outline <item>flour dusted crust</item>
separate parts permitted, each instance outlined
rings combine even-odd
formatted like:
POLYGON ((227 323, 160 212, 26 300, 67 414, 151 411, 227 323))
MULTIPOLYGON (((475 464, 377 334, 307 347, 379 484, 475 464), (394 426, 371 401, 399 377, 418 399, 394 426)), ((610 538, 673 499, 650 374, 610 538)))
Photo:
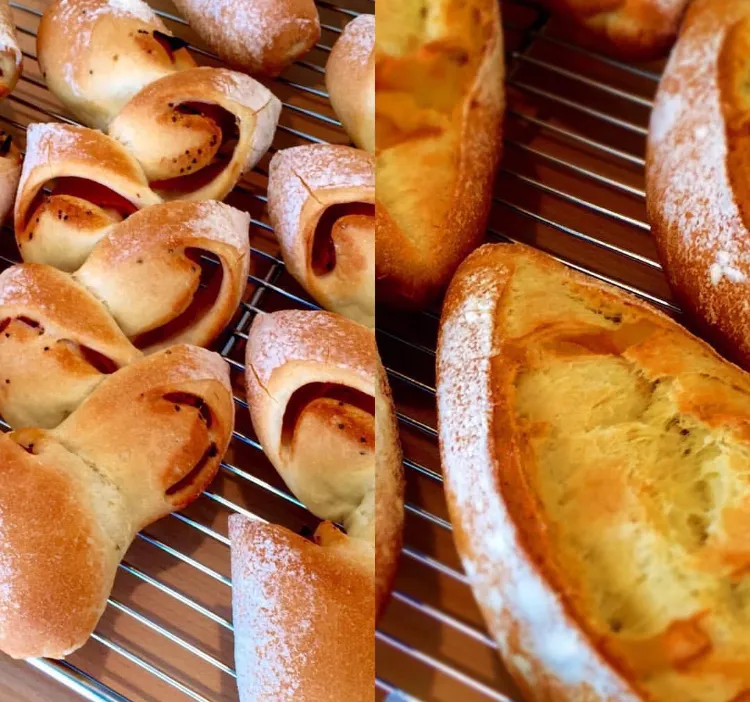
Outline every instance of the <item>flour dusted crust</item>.
POLYGON ((294 147, 278 151, 271 160, 268 187, 269 215, 289 272, 325 307, 370 327, 374 327, 375 311, 374 287, 375 231, 374 203, 375 199, 374 158, 366 152, 341 145, 316 145, 294 147), (319 249, 323 250, 327 265, 319 261, 319 249))
POLYGON ((244 2, 237 0, 176 0, 175 5, 185 17, 191 26, 213 51, 230 64, 251 74, 278 75, 291 63, 309 51, 320 37, 320 22, 314 0, 252 0, 244 2))
POLYGON ((8 0, 1 0, 0 5, 0 98, 5 97, 14 89, 20 75, 22 66, 22 55, 18 43, 11 9, 8 0))
POLYGON ((651 60, 665 55, 675 41, 681 20, 690 0, 544 0, 545 5, 568 20, 576 38, 610 55, 633 61, 651 60))
POLYGON ((55 0, 45 11, 40 22, 37 38, 37 50, 41 69, 50 89, 78 119, 89 126, 104 129, 127 101, 141 89, 159 77, 196 65, 183 43, 175 39, 151 8, 141 0, 55 0))
POLYGON ((748 99, 742 82, 747 75, 746 49, 750 32, 750 10, 745 3, 735 0, 700 0, 688 10, 681 34, 661 79, 650 124, 647 157, 647 203, 653 233, 668 279, 680 301, 724 352, 745 367, 750 367, 750 240, 747 215, 748 192, 742 183, 746 172, 747 139, 742 129, 748 99))
POLYGON ((334 45, 326 65, 326 85, 332 105, 344 128, 352 140, 358 147, 371 153, 375 152, 375 66, 374 62, 375 36, 375 15, 363 14, 348 23, 334 45))
POLYGON ((376 169, 377 216, 376 260, 377 300, 400 307, 420 309, 441 294, 459 263, 484 237, 495 173, 501 149, 501 123, 504 110, 503 77, 503 46, 499 4, 493 0, 431 0, 421 3, 405 3, 400 0, 378 0, 375 60, 377 81, 376 112, 377 138, 376 169))
POLYGON ((216 472, 231 436, 234 408, 226 364, 216 354, 190 346, 177 346, 139 361, 105 378, 63 424, 52 430, 31 428, 0 435, 0 467, 6 487, 0 499, 0 650, 14 658, 47 657, 62 658, 85 644, 105 608, 119 562, 139 529, 194 500, 216 472))
POLYGON ((323 522, 317 529, 313 543, 277 527, 239 524, 233 539, 233 569, 242 576, 235 597, 235 614, 239 613, 246 631, 278 632, 237 641, 240 690, 251 700, 264 679, 295 681, 282 699, 318 700, 326 684, 341 692, 335 699, 363 699, 366 685, 371 696, 374 653, 374 620, 386 604, 394 579, 403 530, 403 472, 393 405, 372 332, 356 323, 328 312, 284 311, 257 317, 249 333, 246 356, 247 397, 254 427, 266 454, 294 494, 323 522), (300 590, 280 591, 275 578, 308 582, 311 592, 300 590), (358 667, 367 671, 367 681, 347 663, 337 663, 351 644, 358 667), (306 656, 285 656, 286 647, 303 647, 313 640, 319 641, 306 656), (298 618, 302 602, 310 621, 300 628, 284 624, 298 618), (333 684, 329 678, 338 665, 342 666, 341 680, 333 684), (271 589, 280 594, 264 598, 257 594, 271 589), (320 665, 321 656, 330 656, 331 666, 320 665), (340 532, 331 522, 342 522, 347 533, 340 532), (353 627, 346 622, 350 615, 357 624, 353 627))
POLYGON ((521 246, 483 246, 460 267, 447 295, 441 325, 438 354, 438 404, 441 453, 456 542, 476 596, 505 661, 530 700, 564 700, 737 702, 748 696, 747 651, 750 645, 737 600, 727 592, 742 593, 747 572, 742 567, 744 534, 740 524, 744 462, 727 456, 747 452, 750 387, 749 378, 675 323, 637 299, 570 270, 541 253, 521 246), (677 495, 659 468, 674 459, 668 475, 699 493, 701 478, 717 476, 716 508, 706 507, 705 521, 682 521, 684 503, 665 495, 677 495), (594 375, 592 362, 601 363, 609 383, 626 367, 630 384, 650 400, 639 409, 637 395, 615 389, 598 404, 577 393, 594 375), (626 460, 672 441, 679 449, 675 458, 662 454, 639 465, 646 474, 626 472, 626 460), (563 453, 539 454, 536 447, 552 441, 576 441, 575 460, 563 453), (602 412, 579 438, 560 426, 587 413, 602 412), (667 407, 669 422, 655 424, 649 438, 640 432, 667 407), (604 450, 599 478, 586 456, 604 450), (713 464, 705 446, 720 447, 720 462, 713 464), (557 488, 572 490, 567 498, 550 502, 557 488), (552 383, 568 382, 562 399, 546 378, 552 383), (619 601, 620 615, 613 617, 608 606, 619 601), (620 554, 606 568, 606 553, 620 554), (549 391, 523 395, 527 387, 549 391), (653 505, 645 518, 640 505, 653 505), (530 377, 542 385, 524 385, 530 377), (574 376, 578 366, 590 371, 574 376))

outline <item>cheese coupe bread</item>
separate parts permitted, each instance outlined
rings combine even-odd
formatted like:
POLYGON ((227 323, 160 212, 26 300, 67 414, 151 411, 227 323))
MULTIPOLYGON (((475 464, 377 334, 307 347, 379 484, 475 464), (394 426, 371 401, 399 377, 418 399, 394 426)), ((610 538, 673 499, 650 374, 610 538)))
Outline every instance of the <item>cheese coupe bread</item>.
POLYGON ((403 469, 392 400, 378 356, 373 331, 332 313, 292 310, 258 316, 249 331, 246 355, 246 380, 248 404, 256 434, 267 456, 294 494, 321 522, 314 535, 314 543, 280 528, 237 521, 232 525, 235 623, 238 632, 236 654, 241 699, 308 700, 332 699, 351 700, 370 699, 373 693, 375 619, 389 598, 401 545, 403 524, 403 469), (333 524, 342 522, 345 534, 333 524))
POLYGON ((194 500, 215 475, 232 433, 234 408, 227 367, 219 355, 193 346, 176 346, 138 361, 108 376, 61 425, 51 430, 31 428, 0 435, 0 471, 5 486, 0 497, 0 621, 0 651, 14 658, 65 657, 86 643, 105 608, 119 563, 138 530, 194 500))
POLYGON ((675 41, 682 17, 691 0, 543 0, 544 5, 568 21, 573 40, 623 60, 640 61, 657 59, 667 54, 675 41))
POLYGON ((377 6, 376 67, 376 194, 376 259, 377 299, 400 307, 421 308, 441 294, 461 260, 482 240, 489 211, 495 173, 501 149, 501 125, 504 108, 503 77, 503 47, 499 4, 494 0, 428 0, 418 3, 380 0, 377 6))
POLYGON ((375 152, 375 75, 374 60, 375 38, 375 16, 370 14, 362 14, 347 24, 339 38, 335 42, 326 64, 325 75, 326 87, 335 112, 341 121, 344 128, 352 140, 358 147, 371 153, 375 152))
POLYGON ((750 554, 747 547, 750 501, 747 467, 750 450, 750 378, 672 320, 636 298, 569 269, 540 252, 518 245, 483 246, 461 265, 446 296, 439 337, 437 392, 442 465, 456 542, 477 599, 507 665, 529 700, 551 702, 586 700, 669 702, 739 702, 750 698, 750 554))
POLYGON ((252 74, 278 75, 290 64, 310 50, 320 38, 320 21, 314 0, 199 0, 175 0, 175 5, 209 48, 231 65, 252 74))
POLYGON ((268 206, 270 219, 279 242, 287 269, 302 286, 324 307, 370 327, 375 325, 375 186, 374 158, 366 152, 342 145, 312 144, 277 151, 270 163, 268 189, 268 206))
POLYGON ((647 203, 650 222, 664 270, 679 302, 723 353, 750 370, 750 194, 746 181, 750 144, 746 126, 750 104, 748 47, 750 43, 750 7, 741 0, 698 0, 689 8, 679 38, 661 79, 650 123, 647 156, 647 203))

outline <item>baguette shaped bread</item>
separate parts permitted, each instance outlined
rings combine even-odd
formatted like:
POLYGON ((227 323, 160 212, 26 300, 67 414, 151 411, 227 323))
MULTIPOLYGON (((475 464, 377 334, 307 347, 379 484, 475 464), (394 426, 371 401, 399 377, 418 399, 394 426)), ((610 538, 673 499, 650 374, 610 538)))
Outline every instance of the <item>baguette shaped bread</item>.
POLYGON ((459 263, 482 239, 490 205, 494 176, 501 149, 501 123, 504 107, 502 37, 499 6, 495 0, 429 0, 423 3, 405 3, 400 0, 379 0, 376 51, 377 96, 376 101, 377 154, 376 159, 377 222, 376 263, 378 300, 409 308, 422 307, 442 292, 459 263))
POLYGON ((54 430, 28 429, 0 436, 0 464, 6 488, 0 497, 0 559, 4 565, 0 573, 0 650, 14 658, 65 657, 85 643, 104 611, 120 559, 139 529, 195 499, 217 470, 231 434, 234 409, 226 364, 215 354, 195 347, 179 346, 138 361, 105 379, 63 425, 54 430))
POLYGON ((254 167, 271 145, 281 109, 281 102, 262 84, 241 73, 218 68, 199 67, 168 75, 146 86, 129 101, 111 122, 108 133, 123 144, 140 163, 153 189, 164 199, 221 200, 230 192, 244 173, 254 167))
POLYGON ((14 428, 32 427, 53 428, 69 416, 108 374, 136 360, 142 355, 127 339, 102 303, 65 273, 41 264, 26 264, 5 269, 0 277, 0 414, 14 428))
MULTIPOLYGON (((372 331, 354 322, 328 312, 284 311, 257 317, 250 330, 246 354, 246 382, 248 402, 255 430, 267 456, 294 494, 319 518, 332 522, 342 522, 349 536, 332 539, 337 547, 361 554, 371 579, 375 576, 376 554, 380 556, 378 582, 384 585, 390 584, 395 569, 403 519, 403 479, 398 438, 387 418, 394 416, 390 395, 382 391, 385 382, 372 331), (384 421, 380 428, 382 444, 375 448, 375 412, 384 421)), ((330 523, 319 528, 319 541, 328 542, 338 531, 330 523)), ((379 589, 376 593, 375 607, 379 610, 388 598, 389 590, 379 589)))
POLYGON ((239 694, 242 702, 266 699, 278 702, 319 702, 323 700, 345 700, 355 702, 373 699, 373 681, 375 673, 373 587, 372 577, 357 560, 344 557, 334 549, 321 547, 281 527, 251 521, 239 515, 231 515, 229 525, 232 558, 233 612, 239 694))
POLYGON ((747 626, 748 555, 745 526, 750 518, 746 462, 750 448, 750 378, 670 319, 635 298, 564 267, 543 254, 519 245, 483 246, 460 267, 445 299, 438 351, 438 404, 441 453, 455 537, 475 594, 507 664, 530 700, 569 700, 738 702, 750 697, 750 636, 747 626))
POLYGON ((643 61, 659 58, 667 54, 675 41, 683 14, 690 0, 542 0, 545 5, 571 22, 576 40, 580 38, 584 43, 616 57, 633 61, 643 61))
POLYGON ((745 180, 750 144, 746 131, 749 100, 746 81, 750 70, 746 52, 750 41, 750 9, 744 2, 733 0, 698 1, 691 6, 659 87, 650 124, 647 157, 647 201, 652 230, 667 277, 679 301, 723 352, 744 367, 750 369, 750 307, 746 302, 750 291, 750 195, 745 180))
POLYGON ((27 150, 15 205, 15 228, 17 244, 25 261, 50 263, 65 271, 75 271, 84 261, 98 241, 108 234, 116 223, 141 208, 162 202, 161 198, 151 190, 141 166, 121 144, 98 131, 65 124, 31 124, 27 131, 27 150))
POLYGON ((208 346, 227 325, 238 306, 245 289, 250 261, 248 235, 250 220, 249 214, 217 201, 193 202, 166 203, 142 210, 115 227, 93 250, 83 266, 72 276, 104 303, 117 324, 134 344, 148 353, 173 344, 187 343, 208 346), (207 260, 207 254, 217 261, 207 260))
POLYGON ((15 25, 8 0, 0 0, 0 98, 7 96, 15 87, 21 72, 22 62, 22 54, 19 47, 15 29, 15 25))
POLYGON ((269 214, 289 272, 324 307, 370 327, 375 325, 375 215, 374 211, 375 191, 374 157, 365 152, 348 146, 316 145, 294 147, 278 151, 271 160, 268 187, 269 214))
POLYGON ((320 38, 320 21, 314 0, 250 0, 244 3, 233 0, 176 0, 175 5, 209 48, 231 65, 252 74, 278 75, 291 63, 309 51, 320 38))
POLYGON ((45 11, 40 22, 37 38, 37 53, 41 69, 50 89, 77 118, 89 126, 104 130, 129 99, 149 83, 168 74, 196 65, 181 40, 174 38, 152 9, 142 0, 55 0, 45 11))
POLYGON ((359 147, 371 153, 375 153, 375 15, 363 14, 348 23, 334 45, 326 65, 325 80, 330 99, 336 113, 353 142, 359 147))

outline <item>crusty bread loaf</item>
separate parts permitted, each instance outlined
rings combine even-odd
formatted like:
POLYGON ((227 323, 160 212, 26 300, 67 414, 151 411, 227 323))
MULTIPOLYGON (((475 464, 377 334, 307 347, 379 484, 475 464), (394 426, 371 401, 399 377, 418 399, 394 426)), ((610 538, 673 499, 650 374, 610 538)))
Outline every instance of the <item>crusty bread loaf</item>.
POLYGON ((746 131, 748 94, 748 49, 750 42, 750 7, 741 0, 698 0, 689 9, 678 41, 661 80, 650 124, 647 157, 647 203, 652 230, 668 280, 681 304, 723 352, 746 368, 750 368, 750 306, 747 301, 750 293, 750 192, 745 181, 750 143, 746 131))
POLYGON ((15 658, 64 657, 84 644, 104 611, 119 562, 139 529, 194 500, 215 474, 231 436, 234 408, 227 367, 220 356, 196 347, 178 346, 135 362, 105 379, 67 420, 55 430, 29 429, 0 435, 0 469, 5 487, 0 495, 0 618, 0 650, 15 658))
POLYGON ((0 98, 5 97, 13 90, 21 73, 22 63, 22 54, 19 47, 10 5, 8 0, 0 0, 0 98))
POLYGON ((683 14, 690 0, 543 0, 543 4, 570 21, 574 41, 580 40, 584 44, 619 58, 627 60, 647 60, 659 58, 667 54, 675 40, 683 14))
POLYGON ((270 219, 279 242, 287 269, 323 307, 371 327, 375 324, 375 185, 374 158, 366 152, 345 146, 315 144, 295 147, 278 151, 271 160, 268 187, 268 206, 270 219))
POLYGON ((398 0, 379 0, 377 7, 376 67, 377 83, 377 147, 376 162, 377 222, 376 255, 377 299, 402 307, 422 307, 441 293, 461 260, 481 241, 489 211, 493 182, 501 145, 501 123, 503 111, 503 54, 499 4, 494 0, 430 0, 413 4, 398 0))
POLYGON ((175 0, 175 4, 196 32, 210 48, 229 64, 252 74, 260 73, 275 76, 291 63, 309 51, 320 38, 320 21, 314 0, 186 0, 175 0))
POLYGON ((317 702, 331 700, 358 702, 373 699, 375 667, 373 588, 372 574, 355 559, 344 558, 335 549, 323 548, 281 527, 253 522, 239 515, 232 515, 229 528, 232 547, 233 619, 235 630, 235 658, 241 702, 268 700, 276 702, 317 702))
POLYGON ((37 36, 37 51, 40 67, 50 89, 78 119, 89 126, 104 129, 129 99, 145 86, 162 76, 196 65, 183 42, 174 38, 153 10, 143 0, 56 0, 46 8, 41 20, 37 36))
POLYGON ((334 45, 326 64, 326 85, 332 105, 344 128, 354 143, 359 147, 371 153, 375 152, 375 68, 374 59, 375 37, 375 15, 363 14, 348 23, 334 45))
POLYGON ((21 163, 21 154, 10 135, 0 129, 0 224, 4 222, 13 209, 22 168, 21 163))
POLYGON ((445 299, 438 350, 438 401, 441 454, 455 538, 474 591, 506 663, 530 700, 549 702, 578 700, 736 702, 750 697, 747 524, 750 519, 750 491, 746 477, 750 440, 750 378, 672 320, 635 298, 571 270, 539 252, 520 246, 483 246, 460 267, 445 299))

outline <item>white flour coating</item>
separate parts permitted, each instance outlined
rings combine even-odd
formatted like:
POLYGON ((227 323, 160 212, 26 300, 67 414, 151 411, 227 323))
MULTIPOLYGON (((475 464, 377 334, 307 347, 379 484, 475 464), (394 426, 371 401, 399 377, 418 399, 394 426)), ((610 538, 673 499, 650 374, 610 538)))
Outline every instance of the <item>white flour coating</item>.
POLYGON ((674 93, 662 88, 659 92, 651 119, 649 139, 653 157, 649 176, 658 189, 660 208, 667 225, 670 239, 680 240, 688 252, 716 251, 715 259, 706 269, 705 275, 713 286, 725 281, 733 283, 745 282, 750 263, 745 242, 748 234, 734 197, 726 164, 727 148, 717 75, 717 57, 725 35, 717 30, 708 40, 703 32, 692 41, 689 33, 684 35, 672 55, 665 74, 687 71, 689 78, 681 79, 674 93))
POLYGON ((9 4, 4 2, 0 6, 0 50, 8 50, 15 55, 16 63, 20 65, 22 58, 15 33, 14 29, 15 25, 9 4))
POLYGON ((581 691, 590 689, 597 698, 636 702, 626 685, 603 664, 595 650, 574 624, 568 621, 566 612, 548 584, 524 555, 513 520, 502 500, 495 478, 496 462, 493 445, 494 430, 491 391, 491 359, 499 353, 493 342, 495 310, 500 294, 494 270, 480 269, 470 277, 470 293, 459 308, 451 309, 443 323, 438 361, 439 384, 437 394, 442 460, 447 490, 461 510, 462 530, 469 540, 471 552, 482 556, 474 559, 465 549, 462 559, 477 598, 482 603, 504 657, 513 661, 519 674, 526 675, 531 687, 535 684, 534 670, 538 664, 563 683, 581 691))
POLYGON ((233 620, 235 630, 235 658, 241 700, 295 700, 301 683, 292 671, 304 667, 309 652, 299 645, 309 639, 310 621, 303 616, 296 618, 291 630, 285 612, 288 607, 285 601, 290 597, 289 584, 295 582, 294 600, 314 602, 316 574, 304 566, 297 551, 269 539, 262 543, 254 539, 251 547, 243 543, 242 524, 233 517, 230 521, 230 533, 232 540, 233 620))
POLYGON ((366 65, 373 51, 375 42, 375 16, 370 14, 363 14, 348 23, 334 48, 338 52, 342 52, 353 61, 362 65, 366 65))
POLYGON ((265 61, 265 57, 273 48, 278 38, 287 35, 296 35, 307 36, 314 28, 315 20, 291 16, 281 0, 254 0, 248 3, 236 0, 179 0, 176 4, 182 8, 190 22, 199 28, 199 32, 207 41, 241 62, 262 65, 265 61))
POLYGON ((23 164, 19 188, 19 193, 23 192, 25 181, 34 169, 39 166, 48 166, 55 157, 55 153, 65 152, 77 146, 80 133, 73 127, 60 123, 32 123, 27 130, 27 142, 26 153, 23 164))
POLYGON ((365 188, 370 196, 374 197, 375 182, 374 159, 366 152, 343 146, 319 145, 305 145, 279 151, 271 160, 268 190, 269 212, 276 235, 285 251, 298 248, 297 256, 304 259, 307 243, 298 236, 300 216, 305 205, 312 196, 311 191, 345 188, 365 188))

